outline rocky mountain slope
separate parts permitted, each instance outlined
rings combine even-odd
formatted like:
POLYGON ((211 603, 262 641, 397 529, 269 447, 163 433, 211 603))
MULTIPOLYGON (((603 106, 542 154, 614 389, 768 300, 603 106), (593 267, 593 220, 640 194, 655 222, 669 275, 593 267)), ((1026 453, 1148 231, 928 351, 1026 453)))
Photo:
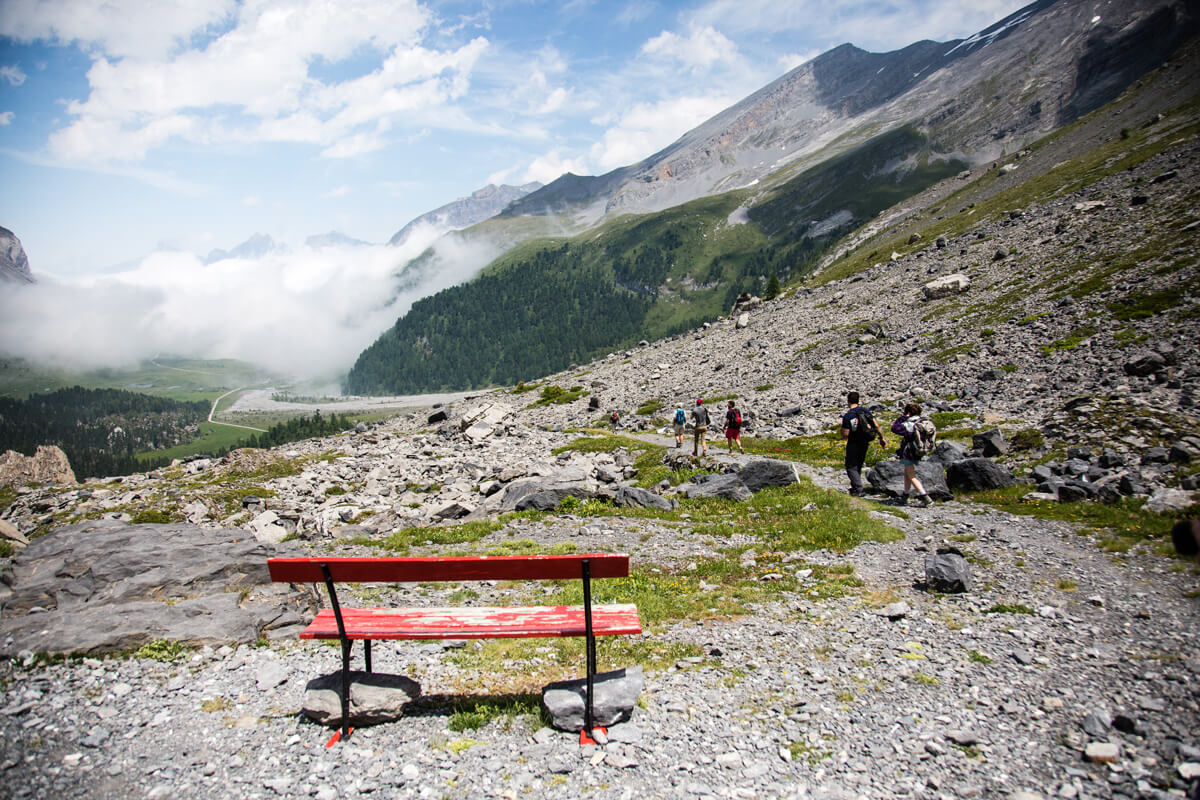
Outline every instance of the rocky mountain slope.
POLYGON ((595 178, 568 174, 511 206, 509 214, 575 214, 593 221, 611 213, 657 211, 701 197, 766 180, 785 167, 792 174, 904 124, 913 124, 930 137, 937 152, 955 154, 975 164, 993 160, 1003 149, 1010 152, 1105 104, 1192 36, 1200 23, 1193 7, 1183 2, 1097 4, 1088 0, 1039 0, 967 39, 944 42, 921 41, 891 53, 870 53, 846 43, 795 69, 639 163, 595 178))
POLYGON ((17 236, 9 230, 0 226, 0 282, 7 283, 31 283, 35 282, 29 266, 28 258, 17 236))

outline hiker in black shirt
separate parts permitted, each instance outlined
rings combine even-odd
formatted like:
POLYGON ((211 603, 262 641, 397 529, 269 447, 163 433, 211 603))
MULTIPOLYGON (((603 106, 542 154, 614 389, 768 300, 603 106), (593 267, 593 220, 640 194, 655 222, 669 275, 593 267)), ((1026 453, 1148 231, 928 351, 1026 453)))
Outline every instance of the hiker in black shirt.
POLYGON ((850 495, 861 496, 865 493, 861 473, 870 443, 877 439, 882 447, 887 447, 887 442, 870 412, 864 407, 859 405, 859 393, 851 390, 847 395, 848 411, 842 416, 841 437, 846 440, 845 461, 845 469, 851 484, 850 495))

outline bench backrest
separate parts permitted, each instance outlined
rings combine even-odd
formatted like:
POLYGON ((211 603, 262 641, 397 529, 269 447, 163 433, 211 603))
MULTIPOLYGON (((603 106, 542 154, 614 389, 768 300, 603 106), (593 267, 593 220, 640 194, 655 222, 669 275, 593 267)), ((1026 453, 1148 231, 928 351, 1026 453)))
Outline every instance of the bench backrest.
POLYGON ((588 560, 591 578, 626 577, 629 573, 629 557, 624 554, 590 554, 513 556, 360 558, 344 557, 273 558, 267 561, 272 581, 296 583, 322 583, 326 577, 321 565, 327 565, 333 582, 385 582, 390 583, 413 582, 493 580, 544 580, 581 578, 583 561, 588 560))

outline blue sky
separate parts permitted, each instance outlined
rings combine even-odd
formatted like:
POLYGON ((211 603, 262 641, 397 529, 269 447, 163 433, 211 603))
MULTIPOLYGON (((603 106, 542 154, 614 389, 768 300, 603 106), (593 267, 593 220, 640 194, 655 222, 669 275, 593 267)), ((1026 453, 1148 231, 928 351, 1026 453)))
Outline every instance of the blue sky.
MULTIPOLYGON (((335 230, 372 243, 383 243, 412 218, 490 183, 548 182, 566 171, 595 175, 644 158, 698 124, 806 60, 847 40, 874 52, 895 49, 924 38, 944 40, 967 36, 1021 7, 1015 0, 878 0, 695 0, 688 2, 601 0, 464 2, 425 0, 3 0, 0 35, 0 221, 21 239, 36 277, 78 287, 106 277, 166 295, 173 289, 163 273, 189 275, 212 248, 230 249, 257 232, 298 248, 307 236, 335 230)), ((274 278, 299 269, 285 261, 256 272, 274 278)), ((382 273, 397 254, 377 255, 382 273)), ((255 287, 277 292, 264 278, 255 287)))

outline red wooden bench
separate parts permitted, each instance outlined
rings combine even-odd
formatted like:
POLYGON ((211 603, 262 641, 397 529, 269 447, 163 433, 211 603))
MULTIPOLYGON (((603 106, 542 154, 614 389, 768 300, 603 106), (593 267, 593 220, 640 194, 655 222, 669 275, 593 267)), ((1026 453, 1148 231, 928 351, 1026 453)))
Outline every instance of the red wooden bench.
POLYGON ((587 690, 583 733, 591 737, 593 682, 596 671, 595 636, 639 633, 642 629, 635 604, 591 605, 591 579, 629 576, 628 555, 606 554, 404 558, 349 558, 321 557, 268 559, 271 580, 296 584, 325 583, 332 607, 322 610, 299 637, 307 639, 339 639, 342 651, 341 692, 342 728, 329 742, 349 736, 349 678, 352 640, 363 639, 365 671, 371 673, 371 641, 378 639, 443 639, 586 636, 587 690), (335 583, 519 580, 580 579, 583 585, 583 605, 569 606, 432 608, 343 608, 338 601, 335 583))

